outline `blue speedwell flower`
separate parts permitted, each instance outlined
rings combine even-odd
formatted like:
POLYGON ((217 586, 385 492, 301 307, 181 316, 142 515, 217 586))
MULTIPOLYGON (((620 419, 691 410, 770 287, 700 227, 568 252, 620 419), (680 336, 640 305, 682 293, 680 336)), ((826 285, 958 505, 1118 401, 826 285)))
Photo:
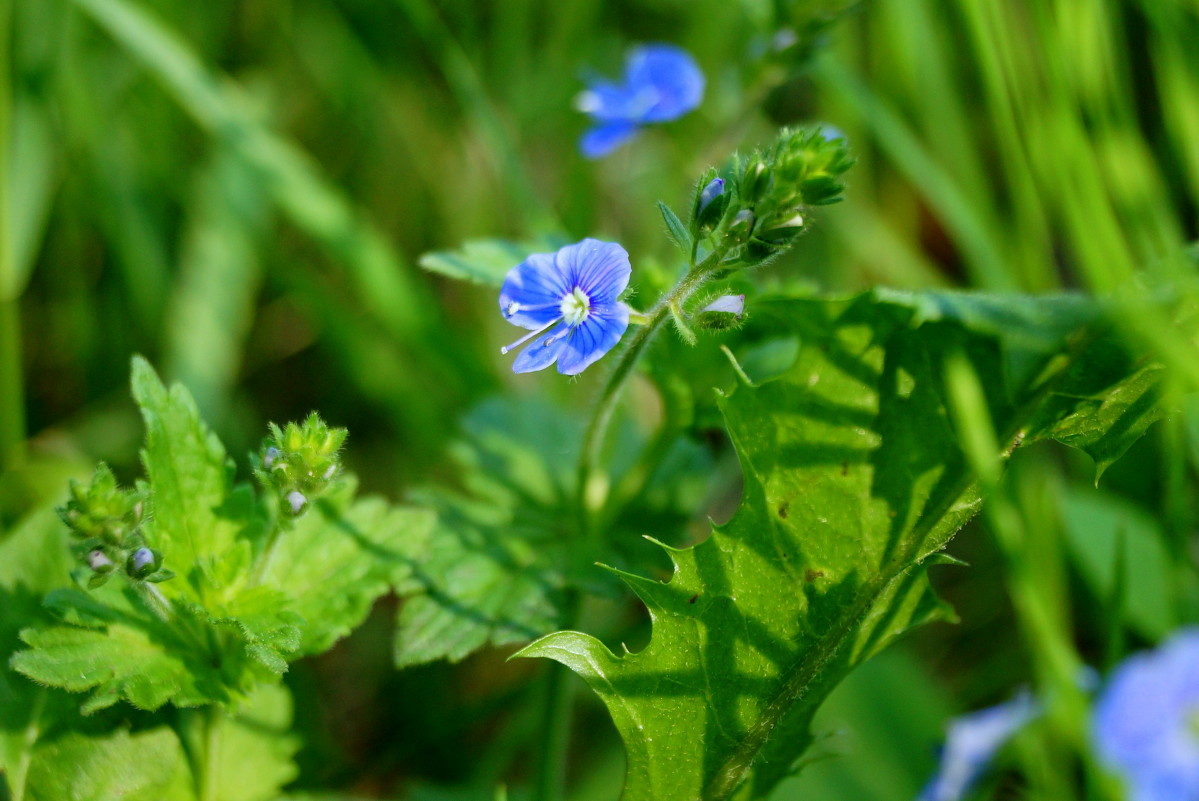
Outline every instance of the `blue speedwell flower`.
POLYGON ((532 331, 501 351, 507 353, 531 339, 535 340, 517 356, 512 369, 519 373, 541 370, 557 361, 558 371, 566 375, 576 375, 600 358, 618 342, 628 326, 629 308, 618 298, 627 286, 632 271, 628 255, 621 245, 588 238, 550 254, 534 254, 508 272, 501 289, 499 300, 501 310, 508 322, 532 331))
POLYGON ((938 771, 916 801, 960 801, 983 772, 1000 749, 1016 732, 1038 714, 1038 706, 1028 692, 1022 692, 1010 701, 956 718, 949 727, 938 771))
POLYGON ((1096 706, 1093 731, 1100 757, 1126 779, 1130 801, 1199 801, 1199 627, 1192 627, 1177 634, 1156 651, 1132 656, 1117 668, 1096 706))
POLYGON ((655 44, 636 47, 628 55, 623 83, 596 80, 577 99, 578 108, 592 117, 596 124, 585 133, 580 141, 581 152, 588 158, 599 158, 611 152, 634 136, 641 125, 673 120, 696 108, 701 103, 704 87, 704 78, 696 63, 686 51, 672 45, 655 44))

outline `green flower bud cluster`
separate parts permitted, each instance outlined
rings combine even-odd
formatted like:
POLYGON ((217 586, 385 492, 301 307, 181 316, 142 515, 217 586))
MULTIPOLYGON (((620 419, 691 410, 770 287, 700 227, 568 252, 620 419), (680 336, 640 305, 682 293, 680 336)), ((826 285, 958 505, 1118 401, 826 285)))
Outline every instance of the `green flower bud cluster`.
POLYGON ((339 453, 348 433, 345 428, 330 428, 314 411, 301 424, 289 423, 282 429, 274 423, 269 424, 269 434, 259 455, 256 473, 261 483, 278 493, 284 513, 294 518, 303 514, 335 481, 341 470, 339 453))
POLYGON ((70 482, 70 497, 65 505, 56 511, 71 530, 73 551, 84 567, 74 573, 76 581, 90 589, 103 585, 114 573, 123 573, 133 581, 161 582, 173 577, 175 573, 162 567, 162 554, 148 547, 141 532, 149 493, 142 484, 131 490, 121 489, 108 466, 102 463, 97 468, 89 485, 70 482))
POLYGON ((842 176, 853 164, 843 137, 829 136, 826 129, 816 127, 804 129, 783 129, 770 147, 736 159, 721 179, 713 168, 698 182, 689 232, 698 240, 710 236, 713 247, 728 251, 720 265, 726 269, 738 269, 760 264, 785 250, 805 230, 807 208, 839 202, 844 188, 842 176))

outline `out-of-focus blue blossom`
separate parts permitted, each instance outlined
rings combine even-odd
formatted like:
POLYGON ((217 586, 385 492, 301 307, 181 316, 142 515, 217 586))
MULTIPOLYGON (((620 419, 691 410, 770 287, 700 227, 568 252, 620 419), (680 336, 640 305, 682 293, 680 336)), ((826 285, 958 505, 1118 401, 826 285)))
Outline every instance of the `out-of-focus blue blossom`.
POLYGON ((498 297, 501 310, 508 322, 530 330, 529 334, 502 349, 505 354, 533 338, 532 343, 519 354, 512 369, 519 373, 541 370, 557 362, 558 372, 574 376, 600 358, 618 342, 628 326, 629 308, 618 299, 627 286, 632 271, 628 255, 621 245, 588 238, 550 254, 534 254, 508 272, 498 297))
POLYGON ((959 717, 950 724, 937 773, 920 794, 917 801, 959 801, 982 773, 1002 746, 1021 728, 1041 711, 1029 692, 1022 692, 1010 701, 959 717))
POLYGON ((1130 801, 1199 801, 1199 627, 1192 627, 1177 634, 1157 650, 1132 656, 1117 668, 1097 704, 1093 724, 1093 733, 1100 757, 1126 780, 1130 801))
POLYGON ((653 44, 634 48, 628 56, 623 81, 618 83, 602 80, 595 81, 577 98, 577 107, 592 117, 595 123, 580 139, 580 150, 587 158, 599 158, 608 154, 633 137, 641 125, 673 120, 696 108, 701 103, 704 87, 704 77, 693 58, 685 51, 673 45, 653 44))
POLYGON ((822 138, 826 141, 831 142, 837 140, 845 140, 846 136, 842 130, 836 126, 827 123, 820 126, 820 131, 822 138))

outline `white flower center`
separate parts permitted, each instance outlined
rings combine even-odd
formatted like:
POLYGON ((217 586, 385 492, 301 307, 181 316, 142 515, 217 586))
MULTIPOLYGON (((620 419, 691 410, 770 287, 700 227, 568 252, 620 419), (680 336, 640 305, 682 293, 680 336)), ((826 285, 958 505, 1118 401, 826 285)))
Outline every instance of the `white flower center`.
POLYGON ((589 314, 591 305, 588 296, 577 286, 573 291, 562 299, 559 307, 563 320, 571 327, 576 326, 585 320, 589 314))

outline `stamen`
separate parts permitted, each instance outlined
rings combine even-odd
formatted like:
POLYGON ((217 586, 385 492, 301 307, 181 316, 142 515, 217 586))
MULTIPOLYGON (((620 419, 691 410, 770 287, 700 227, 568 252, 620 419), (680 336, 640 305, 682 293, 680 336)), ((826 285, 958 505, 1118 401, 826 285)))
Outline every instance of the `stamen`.
POLYGON ((509 317, 518 312, 535 312, 559 307, 559 303, 554 303, 530 305, 525 305, 516 301, 512 301, 505 307, 504 314, 509 317))
POLYGON ((501 354, 506 354, 531 339, 545 331, 555 324, 561 321, 561 317, 552 320, 540 328, 530 332, 516 341, 508 345, 501 348, 501 354))

